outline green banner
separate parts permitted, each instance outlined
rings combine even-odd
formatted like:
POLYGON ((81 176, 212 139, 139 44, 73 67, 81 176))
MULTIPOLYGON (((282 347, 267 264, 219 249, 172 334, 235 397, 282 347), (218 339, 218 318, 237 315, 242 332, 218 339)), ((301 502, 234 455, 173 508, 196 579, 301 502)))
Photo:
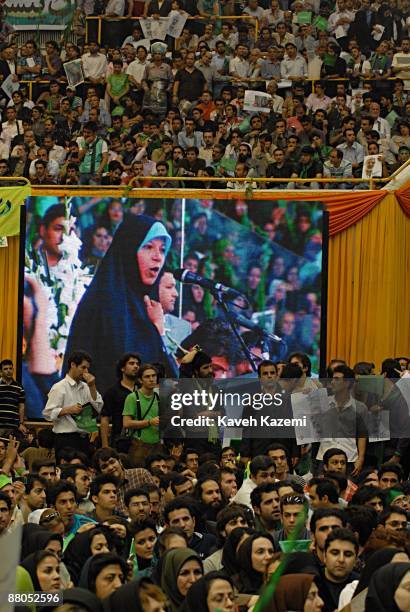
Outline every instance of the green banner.
POLYGON ((11 236, 19 234, 20 230, 20 206, 25 203, 25 198, 30 195, 30 190, 29 186, 25 186, 21 187, 0 187, 0 237, 11 236))
POLYGON ((68 0, 6 0, 5 4, 6 8, 7 21, 14 26, 37 26, 41 30, 43 26, 49 26, 51 25, 60 26, 56 29, 63 29, 61 26, 66 26, 71 23, 75 7, 75 2, 68 0))

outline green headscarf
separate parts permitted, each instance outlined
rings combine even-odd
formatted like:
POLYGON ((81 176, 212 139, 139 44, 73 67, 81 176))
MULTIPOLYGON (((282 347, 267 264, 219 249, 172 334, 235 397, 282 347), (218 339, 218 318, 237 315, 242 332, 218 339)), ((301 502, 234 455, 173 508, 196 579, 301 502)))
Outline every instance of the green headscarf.
POLYGON ((177 586, 177 579, 182 566, 188 561, 193 559, 197 560, 202 569, 203 567, 202 562, 199 556, 194 550, 187 548, 181 548, 177 549, 172 549, 167 552, 163 559, 161 582, 161 587, 169 599, 171 612, 176 612, 183 603, 185 598, 180 592, 177 586))

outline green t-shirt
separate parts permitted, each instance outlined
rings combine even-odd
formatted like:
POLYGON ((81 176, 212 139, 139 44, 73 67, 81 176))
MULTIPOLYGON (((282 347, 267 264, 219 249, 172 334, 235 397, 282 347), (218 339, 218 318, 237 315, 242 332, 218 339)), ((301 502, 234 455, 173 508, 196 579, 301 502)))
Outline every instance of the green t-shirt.
POLYGON ((107 78, 107 82, 111 84, 111 94, 116 97, 119 97, 125 94, 127 84, 129 79, 128 74, 121 73, 119 74, 112 74, 107 78))
MULTIPOLYGON (((148 420, 153 418, 159 416, 158 396, 156 395, 147 397, 138 390, 138 395, 141 407, 141 420, 148 420)), ((143 442, 155 444, 160 441, 159 430, 159 426, 149 426, 142 429, 137 429, 133 430, 133 438, 142 440, 143 442)), ((137 414, 137 408, 136 391, 127 396, 124 405, 123 416, 130 416, 136 420, 140 420, 137 414)))

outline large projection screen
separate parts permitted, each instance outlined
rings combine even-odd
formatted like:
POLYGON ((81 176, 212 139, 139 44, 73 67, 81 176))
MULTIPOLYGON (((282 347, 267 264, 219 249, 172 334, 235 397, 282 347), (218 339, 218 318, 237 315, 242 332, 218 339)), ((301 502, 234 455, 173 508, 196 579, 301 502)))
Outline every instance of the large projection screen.
POLYGON ((318 373, 323 356, 325 314, 324 309, 326 228, 324 207, 321 202, 274 200, 270 201, 231 199, 184 199, 38 196, 28 200, 25 254, 22 376, 27 398, 27 418, 41 419, 49 388, 65 373, 65 358, 69 352, 82 349, 90 353, 93 360, 91 370, 96 377, 99 390, 103 392, 116 381, 115 361, 125 352, 138 352, 144 362, 164 363, 167 376, 176 376, 178 357, 198 343, 212 357, 217 378, 249 374, 251 367, 222 310, 211 293, 198 285, 176 283, 172 272, 183 268, 236 290, 245 296, 227 304, 232 312, 248 320, 247 327, 240 325, 239 330, 256 361, 263 359, 284 360, 294 351, 307 352, 312 362, 312 372, 318 373))

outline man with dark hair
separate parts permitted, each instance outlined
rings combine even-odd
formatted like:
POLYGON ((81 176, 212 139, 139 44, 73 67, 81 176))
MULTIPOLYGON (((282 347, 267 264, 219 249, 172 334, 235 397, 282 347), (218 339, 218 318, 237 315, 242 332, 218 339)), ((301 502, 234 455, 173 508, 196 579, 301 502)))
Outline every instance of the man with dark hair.
POLYGON ((403 509, 397 506, 392 505, 389 509, 382 513, 379 518, 379 524, 384 526, 387 531, 394 532, 405 532, 407 529, 408 521, 407 512, 403 509))
POLYGON ((161 449, 159 430, 159 398, 156 388, 158 384, 158 370, 151 364, 144 364, 139 368, 138 375, 138 379, 140 387, 126 397, 124 405, 123 416, 123 427, 132 431, 132 439, 131 448, 129 452, 129 458, 133 466, 143 466, 145 457, 150 454, 157 452, 161 449))
POLYGON ((307 513, 307 500, 303 495, 295 494, 291 494, 280 497, 280 512, 282 528, 275 532, 275 536, 276 550, 280 550, 279 542, 281 541, 288 540, 297 526, 301 516, 304 515, 303 526, 299 528, 296 538, 299 539, 310 539, 310 533, 306 527, 307 513))
POLYGON ((98 473, 113 475, 119 480, 118 493, 117 508, 120 512, 125 514, 127 510, 125 503, 125 496, 128 491, 142 486, 146 484, 155 484, 153 477, 148 470, 141 468, 124 469, 118 453, 113 448, 103 448, 96 451, 93 458, 93 465, 98 473))
POLYGON ((48 208, 43 218, 40 223, 39 232, 42 242, 38 250, 38 254, 47 264, 49 268, 57 266, 63 256, 60 247, 65 229, 66 213, 66 209, 64 204, 56 204, 48 208))
POLYGON ((208 573, 212 571, 219 571, 223 569, 222 560, 223 547, 226 539, 233 530, 239 527, 250 527, 250 510, 249 512, 242 506, 238 504, 231 504, 220 510, 216 518, 216 529, 219 548, 204 560, 204 574, 208 573))
POLYGON ((126 397, 135 390, 138 373, 139 368, 141 364, 141 357, 136 353, 129 353, 122 355, 116 365, 117 383, 106 391, 103 397, 104 404, 101 413, 101 422, 100 431, 102 447, 108 447, 110 444, 114 445, 116 440, 121 434, 123 422, 123 410, 126 397), (111 421, 111 437, 109 434, 109 427, 111 421))
POLYGON ((275 476, 275 469, 273 459, 263 455, 258 455, 250 462, 250 473, 249 478, 245 479, 237 494, 233 497, 232 502, 239 503, 251 507, 251 500, 250 496, 253 489, 265 482, 274 482, 275 476))
POLYGON ((47 490, 47 502, 48 506, 53 507, 59 513, 64 525, 64 548, 75 535, 81 526, 87 523, 96 523, 93 519, 88 516, 77 514, 78 507, 76 501, 76 489, 74 485, 61 479, 59 482, 47 490))
POLYGON ((24 424, 25 420, 25 393, 23 387, 16 382, 13 377, 14 371, 13 361, 9 359, 5 359, 0 362, 0 428, 13 430, 18 429, 23 432, 27 430, 24 424))
POLYGON ((25 491, 19 504, 20 510, 22 511, 24 523, 27 523, 28 517, 29 514, 34 511, 45 507, 47 481, 43 478, 35 474, 29 474, 25 484, 25 491))
POLYGON ((118 495, 118 480, 114 475, 98 475, 91 483, 90 492, 90 498, 96 509, 88 515, 99 523, 102 523, 110 517, 117 514, 116 510, 118 495))
POLYGON ((314 512, 310 520, 310 528, 314 548, 314 552, 317 558, 319 566, 324 565, 324 555, 325 543, 328 536, 334 529, 346 527, 346 520, 342 511, 337 509, 325 508, 317 508, 314 512))
POLYGON ((149 495, 144 489, 140 488, 136 488, 131 490, 126 493, 125 498, 125 504, 127 508, 129 517, 132 522, 141 522, 149 518, 150 514, 150 508, 149 495))
POLYGON ((353 504, 349 504, 343 511, 345 517, 349 527, 357 538, 359 543, 360 549, 362 551, 374 530, 377 526, 377 512, 372 508, 353 504))
POLYGON ((219 482, 216 477, 206 475, 199 478, 197 482, 192 496, 199 501, 202 513, 207 521, 215 521, 218 513, 222 508, 223 504, 219 482))
POLYGON ((89 371, 91 364, 91 356, 83 351, 77 351, 68 357, 67 364, 68 370, 64 379, 53 385, 48 395, 48 400, 42 414, 46 420, 53 422, 53 431, 55 435, 55 449, 57 458, 60 450, 66 446, 76 448, 88 454, 89 450, 89 435, 87 431, 77 424, 76 419, 85 409, 91 414, 100 413, 103 405, 102 397, 97 390, 95 378, 89 371))
POLYGON ((250 497, 251 503, 255 516, 255 522, 257 530, 263 532, 267 532, 273 535, 275 531, 280 529, 281 525, 280 500, 277 483, 265 482, 252 490, 250 497))
POLYGON ((86 465, 79 463, 69 464, 67 466, 63 466, 61 470, 61 477, 69 482, 72 482, 75 486, 77 490, 77 499, 79 510, 86 514, 92 513, 94 509, 94 505, 89 497, 91 479, 88 467, 86 465))
POLYGON ((0 536, 7 531, 10 521, 12 511, 12 507, 10 498, 4 493, 0 492, 0 536))
POLYGON ((330 480, 318 478, 316 479, 312 479, 309 483, 309 494, 310 504, 313 509, 338 507, 339 503, 339 499, 338 492, 334 484, 330 480))
POLYGON ((81 137, 77 138, 77 142, 79 147, 80 171, 80 184, 99 184, 104 170, 108 160, 108 146, 106 142, 97 135, 97 126, 94 122, 88 121, 83 128, 83 133, 81 137))
POLYGON ((347 456, 348 470, 354 476, 359 474, 364 464, 365 453, 368 434, 366 423, 366 419, 368 411, 366 405, 352 397, 352 390, 355 380, 355 372, 346 366, 341 365, 334 368, 332 379, 332 388, 334 395, 330 402, 330 408, 323 417, 322 430, 322 438, 316 458, 323 461, 325 452, 330 448, 337 447, 343 450, 347 456))
POLYGON ((57 481, 56 468, 56 464, 54 460, 50 459, 39 459, 33 461, 32 466, 32 472, 42 477, 47 481, 48 485, 53 483, 57 481))
POLYGON ((398 464, 392 464, 386 463, 381 466, 378 472, 379 481, 381 489, 387 489, 394 488, 395 485, 400 484, 403 480, 403 471, 402 467, 398 464))
POLYGON ((382 489, 371 485, 366 485, 359 488, 352 498, 351 503, 363 507, 369 507, 373 509, 376 513, 380 514, 384 509, 387 503, 386 494, 388 491, 382 489))
POLYGON ((209 556, 216 543, 216 539, 214 535, 207 533, 200 533, 195 531, 196 521, 194 506, 194 500, 187 497, 181 497, 171 501, 165 506, 164 513, 165 526, 182 528, 189 538, 189 547, 196 551, 202 559, 209 556))
POLYGON ((339 606, 339 597, 344 587, 358 577, 354 572, 354 567, 356 562, 359 549, 359 544, 352 531, 345 528, 335 528, 328 536, 325 543, 324 554, 324 558, 325 566, 318 581, 319 593, 325 604, 324 609, 330 611, 337 610, 339 606))
POLYGON ((220 469, 220 487, 223 501, 229 502, 236 494, 238 490, 237 477, 237 471, 229 466, 225 466, 220 469))
POLYGON ((170 484, 171 490, 175 497, 192 494, 194 487, 192 480, 186 476, 182 474, 177 474, 171 478, 170 484))

